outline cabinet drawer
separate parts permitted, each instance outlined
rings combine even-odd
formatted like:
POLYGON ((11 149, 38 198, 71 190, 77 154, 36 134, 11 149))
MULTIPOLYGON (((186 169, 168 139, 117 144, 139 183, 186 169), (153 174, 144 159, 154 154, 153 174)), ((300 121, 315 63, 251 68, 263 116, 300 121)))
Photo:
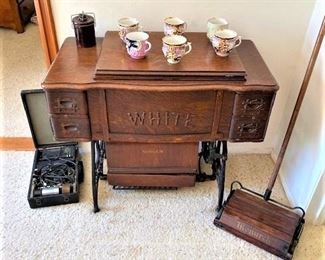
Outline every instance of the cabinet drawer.
POLYGON ((55 138, 58 140, 64 140, 68 139, 72 141, 76 141, 80 140, 87 141, 91 139, 91 135, 90 131, 89 120, 87 116, 77 116, 79 117, 73 116, 64 115, 60 116, 56 115, 51 115, 51 122, 55 138))
POLYGON ((137 172, 150 171, 160 173, 177 174, 179 171, 184 172, 193 173, 197 170, 197 165, 198 143, 159 144, 131 143, 107 143, 106 146, 107 150, 107 154, 111 154, 108 158, 108 166, 111 172, 117 172, 121 171, 128 172, 137 172))
POLYGON ((238 141, 242 142, 249 141, 263 141, 266 129, 267 124, 267 120, 249 118, 239 117, 235 117, 232 121, 230 133, 230 140, 233 141, 238 141))
POLYGON ((86 97, 86 93, 81 91, 77 92, 47 91, 46 94, 49 107, 49 110, 51 114, 68 114, 83 115, 87 115, 88 113, 88 109, 86 97))
POLYGON ((235 98, 234 107, 234 115, 249 116, 256 116, 267 117, 271 108, 273 101, 273 93, 257 92, 252 92, 254 93, 244 94, 236 94, 235 98))

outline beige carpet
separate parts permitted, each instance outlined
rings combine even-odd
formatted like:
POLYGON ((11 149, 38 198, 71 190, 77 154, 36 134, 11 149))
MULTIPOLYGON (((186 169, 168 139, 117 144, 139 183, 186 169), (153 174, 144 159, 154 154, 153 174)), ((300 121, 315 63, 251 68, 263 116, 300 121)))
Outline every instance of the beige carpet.
MULTIPOLYGON (((176 191, 115 191, 104 182, 100 183, 99 203, 102 210, 97 214, 92 213, 92 203, 90 177, 89 152, 84 157, 86 178, 81 187, 80 203, 37 209, 30 209, 26 199, 33 159, 33 152, 0 152, 0 259, 277 259, 276 257, 215 227, 213 223, 217 198, 217 191, 215 182, 198 183, 195 188, 180 189, 176 191)), ((29 25, 25 34, 17 34, 12 30, 0 29, 0 79, 4 79, 0 86, 0 136, 29 136, 30 132, 20 99, 20 91, 24 89, 39 88, 45 71, 36 25, 29 25)), ((241 181, 248 187, 260 192, 266 187, 267 177, 271 174, 273 163, 268 155, 231 155, 227 166, 226 195, 231 182, 236 179, 241 181)), ((293 259, 324 259, 324 228, 307 225, 293 259)), ((274 197, 282 202, 286 202, 285 195, 279 183, 276 183, 274 197)), ((89 144, 83 147, 83 151, 89 151, 89 144)))
MULTIPOLYGON (((30 209, 27 200, 27 193, 33 158, 33 152, 1 152, 2 169, 1 178, 1 235, 2 241, 0 251, 3 259, 277 259, 276 257, 214 226, 212 222, 215 216, 215 209, 217 198, 217 191, 215 182, 207 182, 198 184, 193 188, 185 188, 174 191, 115 191, 104 181, 100 182, 99 203, 102 210, 96 214, 92 213, 92 206, 89 153, 84 156, 85 170, 85 181, 81 186, 80 203, 36 209, 30 209)), ((232 155, 228 162, 226 182, 226 194, 228 194, 230 183, 235 179, 243 182, 246 186, 258 191, 263 191, 266 184, 266 178, 272 170, 273 163, 269 156, 263 155, 232 155)), ((316 227, 307 225, 297 248, 294 259, 324 259, 324 227, 316 227)), ((276 183, 273 197, 283 202, 287 201, 280 185, 276 183)))
POLYGON ((11 137, 16 136, 30 136, 30 132, 28 127, 27 120, 24 114, 23 106, 21 105, 20 92, 24 89, 30 89, 41 88, 41 83, 46 71, 45 64, 40 43, 38 28, 35 24, 29 24, 26 29, 26 33, 18 34, 12 30, 0 28, 0 65, 0 73, 2 68, 2 72, 0 78, 1 83, 0 84, 0 136, 7 136, 11 137))

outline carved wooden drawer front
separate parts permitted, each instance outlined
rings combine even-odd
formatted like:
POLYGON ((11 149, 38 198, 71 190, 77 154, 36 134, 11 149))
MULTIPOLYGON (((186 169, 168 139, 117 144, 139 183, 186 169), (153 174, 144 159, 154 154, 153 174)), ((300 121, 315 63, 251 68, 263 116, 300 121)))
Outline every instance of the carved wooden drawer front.
POLYGON ((230 133, 230 140, 233 141, 262 141, 264 137, 266 129, 267 121, 268 120, 262 120, 260 119, 256 120, 250 117, 250 118, 239 117, 235 117, 234 119, 233 117, 230 133))
POLYGON ((59 116, 55 115, 51 115, 51 123, 53 128, 54 134, 56 139, 60 140, 64 140, 68 139, 72 141, 77 140, 81 140, 85 141, 90 140, 91 136, 89 122, 89 120, 87 116, 77 116, 79 117, 65 115, 61 115, 59 116))
POLYGON ((110 133, 121 134, 146 135, 154 136, 155 135, 169 135, 210 134, 212 130, 212 126, 215 108, 216 91, 207 91, 203 92, 195 91, 173 92, 132 91, 110 90, 106 92, 109 129, 110 133))
POLYGON ((86 97, 86 93, 84 92, 68 92, 56 91, 52 92, 48 91, 46 93, 49 106, 49 110, 51 114, 69 114, 84 115, 88 114, 88 110, 86 97))
POLYGON ((249 116, 256 116, 267 117, 269 113, 272 104, 273 98, 273 93, 257 92, 253 92, 255 93, 243 94, 236 94, 235 98, 234 109, 234 115, 249 116))

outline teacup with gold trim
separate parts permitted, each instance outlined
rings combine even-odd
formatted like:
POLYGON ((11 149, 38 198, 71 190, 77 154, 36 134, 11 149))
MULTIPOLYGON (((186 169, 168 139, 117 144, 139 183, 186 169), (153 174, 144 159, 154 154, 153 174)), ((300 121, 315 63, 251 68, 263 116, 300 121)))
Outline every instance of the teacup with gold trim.
POLYGON ((130 17, 123 17, 118 20, 119 34, 121 40, 125 42, 125 38, 126 34, 132 32, 141 31, 141 25, 140 27, 139 22, 136 18, 130 17))
POLYGON ((187 41, 187 38, 183 36, 179 35, 169 35, 162 38, 163 44, 162 50, 164 55, 167 60, 167 62, 171 64, 175 64, 179 62, 180 62, 181 58, 191 52, 192 48, 191 43, 187 41))
POLYGON ((212 17, 207 21, 207 36, 211 42, 213 35, 214 37, 214 33, 219 30, 228 29, 229 24, 228 23, 224 18, 220 18, 212 17))
POLYGON ((241 36, 238 36, 237 32, 234 31, 229 29, 225 29, 223 30, 219 30, 215 32, 211 39, 212 43, 213 46, 215 51, 218 56, 224 57, 228 56, 233 49, 237 47, 241 44, 241 36))
POLYGON ((187 23, 181 19, 177 17, 168 17, 164 19, 164 34, 167 35, 182 35, 185 31, 187 27, 187 23))

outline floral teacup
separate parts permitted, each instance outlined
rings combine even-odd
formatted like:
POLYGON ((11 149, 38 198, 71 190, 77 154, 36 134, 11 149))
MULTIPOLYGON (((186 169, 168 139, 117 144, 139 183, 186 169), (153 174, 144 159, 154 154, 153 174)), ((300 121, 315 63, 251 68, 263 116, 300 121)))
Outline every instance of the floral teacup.
POLYGON ((181 58, 191 52, 192 48, 191 43, 187 41, 187 40, 184 36, 178 35, 171 35, 163 37, 162 42, 163 40, 163 45, 162 50, 166 58, 168 63, 173 64, 180 62, 181 58))
POLYGON ((125 37, 126 46, 128 54, 134 59, 140 59, 144 58, 147 53, 151 48, 151 43, 147 41, 149 37, 148 33, 142 32, 130 32, 132 33, 128 33, 125 37))

